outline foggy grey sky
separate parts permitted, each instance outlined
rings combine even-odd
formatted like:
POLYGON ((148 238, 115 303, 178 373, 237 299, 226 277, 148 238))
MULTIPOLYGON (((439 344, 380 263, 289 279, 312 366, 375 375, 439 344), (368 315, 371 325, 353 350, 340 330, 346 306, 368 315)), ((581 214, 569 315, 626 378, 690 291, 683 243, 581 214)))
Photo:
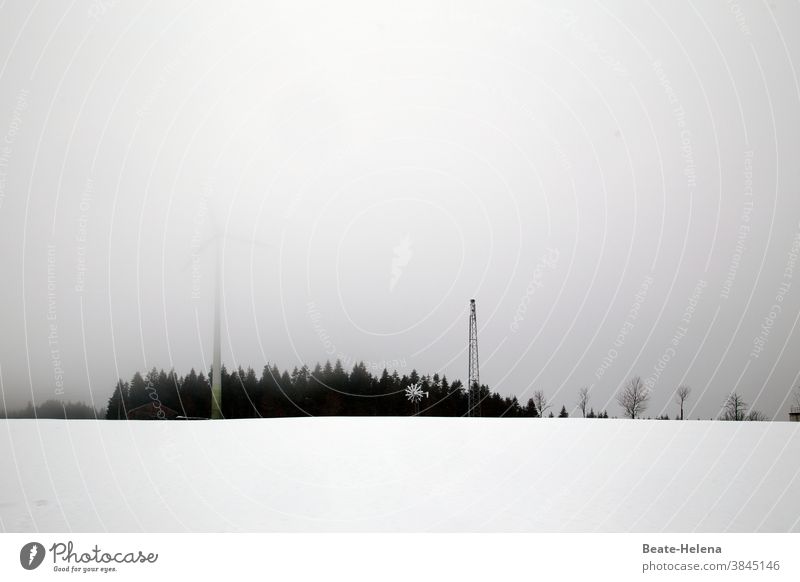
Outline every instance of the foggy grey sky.
POLYGON ((421 2, 252 2, 233 8, 205 2, 124 2, 88 0, 72 3, 11 1, 0 7, 0 241, 2 248, 0 363, 3 395, 8 406, 59 396, 105 403, 117 379, 154 366, 185 372, 210 365, 214 254, 204 243, 218 226, 260 244, 225 239, 223 362, 260 369, 268 361, 285 368, 332 359, 434 373, 465 379, 468 300, 477 298, 482 382, 524 401, 538 388, 571 410, 580 386, 592 385, 592 406, 619 415, 613 392, 636 373, 653 387, 648 415, 675 414, 674 391, 681 382, 692 386, 690 417, 714 417, 732 389, 769 416, 786 419, 789 395, 800 374, 800 264, 800 93, 798 73, 800 6, 795 2, 421 2))

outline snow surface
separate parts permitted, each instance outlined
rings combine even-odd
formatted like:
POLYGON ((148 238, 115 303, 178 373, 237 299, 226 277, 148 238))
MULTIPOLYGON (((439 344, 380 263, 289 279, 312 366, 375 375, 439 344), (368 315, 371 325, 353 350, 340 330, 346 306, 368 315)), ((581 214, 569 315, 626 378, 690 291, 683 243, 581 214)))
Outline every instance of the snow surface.
POLYGON ((160 422, 18 420, 0 421, 0 529, 7 531, 562 531, 800 531, 800 423, 545 419, 319 418, 259 420, 160 422))

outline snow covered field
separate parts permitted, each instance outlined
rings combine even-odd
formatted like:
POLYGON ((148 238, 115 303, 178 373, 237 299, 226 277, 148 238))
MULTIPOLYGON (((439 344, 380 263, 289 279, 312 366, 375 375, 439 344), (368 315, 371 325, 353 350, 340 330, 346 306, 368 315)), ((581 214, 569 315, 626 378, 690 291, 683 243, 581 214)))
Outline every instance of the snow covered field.
POLYGON ((0 420, 0 529, 8 531, 700 531, 800 531, 800 423, 748 423, 552 419, 311 418, 298 419, 174 422, 54 421, 0 420))

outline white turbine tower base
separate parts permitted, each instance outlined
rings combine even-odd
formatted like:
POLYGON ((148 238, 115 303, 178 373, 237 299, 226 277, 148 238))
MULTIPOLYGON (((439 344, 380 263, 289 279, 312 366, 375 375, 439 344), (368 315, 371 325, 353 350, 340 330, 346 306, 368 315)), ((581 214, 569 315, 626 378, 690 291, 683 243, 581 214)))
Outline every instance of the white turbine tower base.
POLYGON ((221 385, 221 298, 222 276, 222 249, 219 235, 217 235, 216 247, 217 259, 216 263, 214 320, 212 366, 211 403, 211 419, 223 419, 221 407, 222 390, 221 385))
MULTIPOLYGON (((222 358, 221 352, 222 334, 222 284, 223 262, 223 239, 241 242, 252 247, 257 246, 268 247, 269 245, 254 238, 248 239, 234 235, 225 234, 225 229, 220 227, 216 213, 212 211, 214 227, 214 234, 197 249, 198 254, 213 242, 216 252, 213 329, 211 393, 211 402, 210 419, 222 419, 222 387, 221 380, 222 358)), ((211 198, 211 204, 215 206, 211 198)), ((227 217, 230 218, 230 210, 227 217)))

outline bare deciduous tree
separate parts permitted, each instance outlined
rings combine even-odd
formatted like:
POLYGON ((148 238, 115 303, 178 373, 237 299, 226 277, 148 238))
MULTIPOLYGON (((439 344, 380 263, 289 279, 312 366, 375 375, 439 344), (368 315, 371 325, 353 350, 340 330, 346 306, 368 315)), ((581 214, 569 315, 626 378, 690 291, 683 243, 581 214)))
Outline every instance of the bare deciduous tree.
POLYGON ((750 410, 745 417, 745 420, 750 421, 767 421, 768 419, 766 415, 761 412, 757 410, 750 410))
POLYGON ((551 406, 548 402, 543 391, 542 390, 538 390, 533 393, 533 400, 536 407, 538 411, 540 417, 544 418, 545 410, 550 408, 551 406))
POLYGON ((794 398, 792 408, 798 410, 800 410, 800 386, 796 386, 795 391, 794 398))
POLYGON ((679 404, 680 408, 680 412, 679 419, 684 421, 684 405, 689 396, 691 392, 691 388, 685 385, 681 385, 676 392, 676 400, 679 404))
POLYGON ((646 408, 650 395, 640 377, 636 376, 629 380, 617 395, 617 401, 625 412, 625 415, 633 419, 642 414, 646 408))
POLYGON ((740 421, 745 420, 746 414, 746 409, 747 405, 743 399, 738 393, 735 392, 730 394, 724 405, 721 417, 723 420, 734 421, 740 421))
POLYGON ((581 411, 584 418, 586 418, 587 414, 587 410, 590 398, 590 390, 588 386, 585 386, 580 389, 577 403, 578 407, 581 411))

